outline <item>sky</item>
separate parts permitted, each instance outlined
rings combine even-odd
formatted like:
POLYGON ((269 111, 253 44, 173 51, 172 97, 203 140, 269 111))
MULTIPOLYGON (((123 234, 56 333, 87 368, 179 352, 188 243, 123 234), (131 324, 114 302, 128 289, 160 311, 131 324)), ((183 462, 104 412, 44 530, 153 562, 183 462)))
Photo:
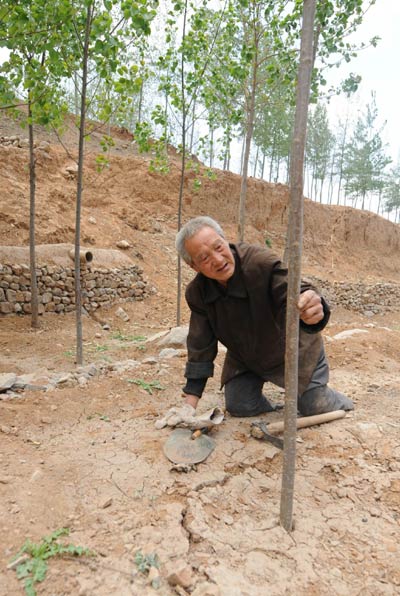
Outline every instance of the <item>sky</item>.
POLYGON ((336 118, 343 114, 348 107, 356 115, 359 108, 362 112, 370 100, 372 91, 376 91, 376 102, 378 110, 378 124, 388 121, 382 133, 382 138, 389 144, 388 151, 394 162, 400 161, 400 71, 398 66, 400 58, 400 0, 376 0, 376 4, 369 9, 364 18, 363 22, 351 39, 355 41, 367 41, 376 35, 380 37, 377 47, 371 47, 361 51, 357 58, 353 59, 350 64, 345 64, 329 73, 328 82, 337 83, 351 72, 362 76, 362 82, 356 95, 349 100, 343 97, 339 97, 332 100, 328 108, 332 125, 336 118))

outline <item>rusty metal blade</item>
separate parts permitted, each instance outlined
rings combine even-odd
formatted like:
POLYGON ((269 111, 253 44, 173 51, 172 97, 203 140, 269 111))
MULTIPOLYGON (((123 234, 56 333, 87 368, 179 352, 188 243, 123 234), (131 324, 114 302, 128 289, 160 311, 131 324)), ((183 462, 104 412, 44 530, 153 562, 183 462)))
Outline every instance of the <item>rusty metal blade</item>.
POLYGON ((172 462, 176 464, 192 464, 199 463, 205 460, 215 447, 215 442, 207 434, 203 434, 192 440, 193 431, 185 428, 176 428, 170 435, 164 445, 163 451, 167 458, 172 462))

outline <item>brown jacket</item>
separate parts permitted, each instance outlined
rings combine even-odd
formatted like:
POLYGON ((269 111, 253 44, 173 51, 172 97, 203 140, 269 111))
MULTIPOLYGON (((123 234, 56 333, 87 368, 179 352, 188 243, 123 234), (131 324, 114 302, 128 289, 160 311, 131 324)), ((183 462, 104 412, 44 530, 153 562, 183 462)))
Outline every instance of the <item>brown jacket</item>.
MULTIPOLYGON (((213 375, 213 362, 216 356, 218 339, 227 349, 221 380, 221 386, 236 376, 248 370, 257 374, 265 380, 273 382, 282 377, 284 369, 286 293, 287 289, 287 270, 270 250, 259 246, 241 243, 230 245, 236 261, 234 275, 229 279, 226 289, 216 282, 199 273, 186 288, 186 299, 191 311, 189 331, 187 340, 188 358, 185 374, 189 382, 184 390, 190 394, 190 382, 194 379, 205 379, 213 375)), ((330 315, 329 307, 323 299, 324 319, 316 325, 309 326, 300 321, 299 360, 299 395, 303 392, 309 383, 323 346, 319 331, 325 327, 330 315)), ((311 284, 303 282, 300 290, 315 289, 311 284)))

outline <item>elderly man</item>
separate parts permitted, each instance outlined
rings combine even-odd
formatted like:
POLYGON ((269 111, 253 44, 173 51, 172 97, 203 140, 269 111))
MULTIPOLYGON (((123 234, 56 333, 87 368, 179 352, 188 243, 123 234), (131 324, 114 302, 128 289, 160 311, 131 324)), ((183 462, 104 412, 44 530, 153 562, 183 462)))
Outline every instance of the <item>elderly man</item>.
MULTIPOLYGON (((211 218, 201 216, 188 221, 177 234, 176 247, 179 254, 197 274, 186 289, 186 297, 191 313, 187 342, 188 356, 185 373, 186 383, 183 389, 184 402, 183 409, 186 414, 194 414, 208 379, 213 373, 218 341, 226 346, 227 352, 222 373, 221 384, 224 388, 226 409, 233 416, 253 416, 276 409, 261 392, 265 381, 284 387, 285 320, 287 283, 287 270, 268 248, 244 243, 228 244, 219 224, 211 218)), ((309 283, 303 282, 298 303, 300 321, 298 399, 298 411, 305 416, 341 409, 353 410, 353 402, 344 395, 328 387, 329 369, 320 332, 327 324, 330 314, 328 305, 309 283)))

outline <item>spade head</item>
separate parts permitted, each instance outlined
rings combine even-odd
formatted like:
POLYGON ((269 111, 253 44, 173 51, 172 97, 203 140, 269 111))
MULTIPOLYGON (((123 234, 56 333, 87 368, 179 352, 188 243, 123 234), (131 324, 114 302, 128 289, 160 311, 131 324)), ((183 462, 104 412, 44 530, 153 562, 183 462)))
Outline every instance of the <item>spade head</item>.
POLYGON ((215 446, 214 441, 208 436, 204 434, 192 439, 193 431, 185 428, 177 428, 171 433, 166 442, 163 449, 166 456, 170 461, 176 464, 194 464, 204 461, 213 450, 215 446))

